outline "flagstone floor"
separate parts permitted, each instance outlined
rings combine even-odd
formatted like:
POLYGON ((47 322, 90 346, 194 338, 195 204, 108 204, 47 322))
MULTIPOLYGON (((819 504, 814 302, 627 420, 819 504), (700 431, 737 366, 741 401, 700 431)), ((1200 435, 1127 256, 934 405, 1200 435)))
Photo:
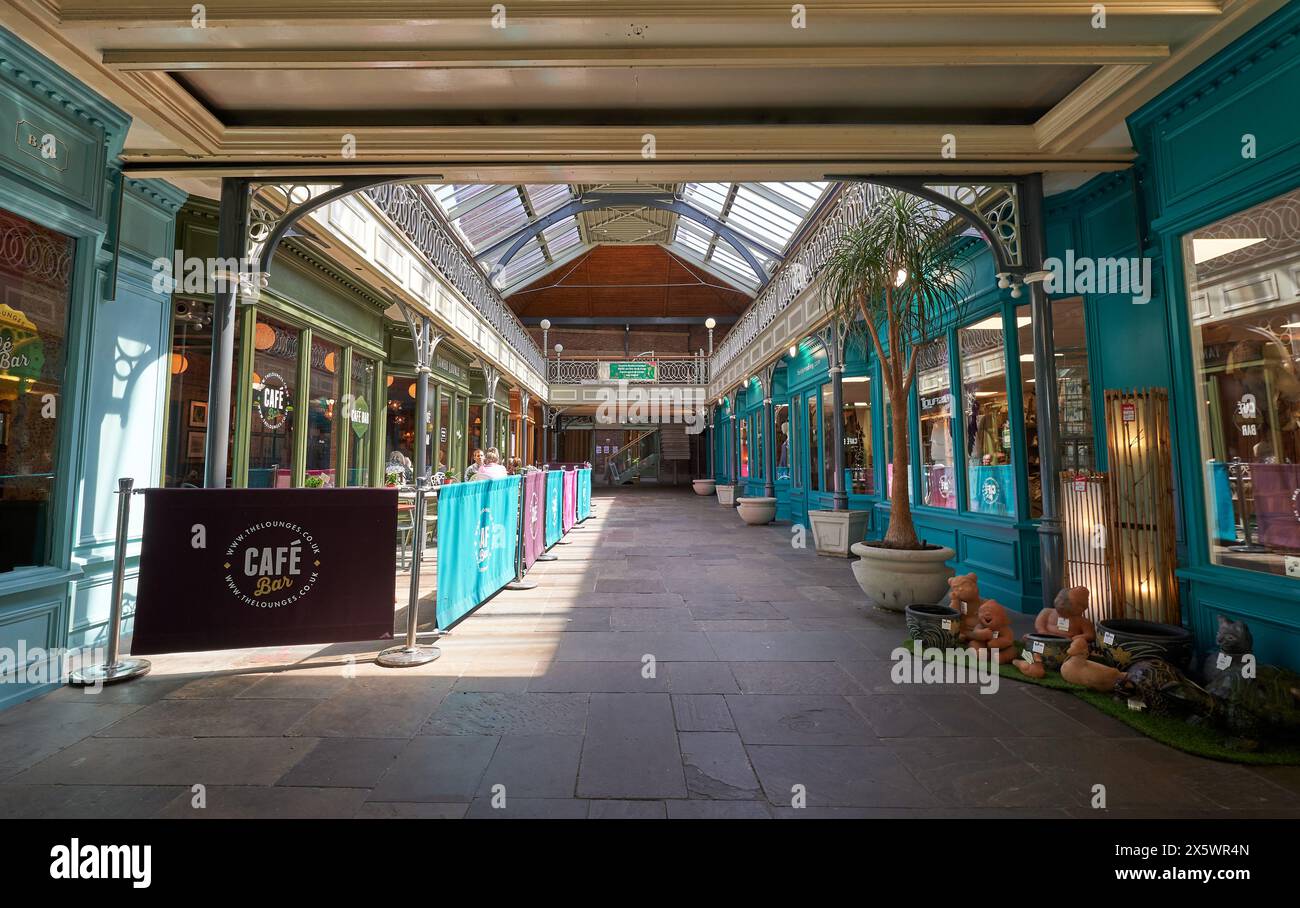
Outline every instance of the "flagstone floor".
MULTIPOLYGON (((502 593, 440 641, 441 659, 413 670, 383 669, 370 662, 383 644, 294 647, 158 657, 152 675, 90 695, 68 687, 0 713, 0 817, 590 817, 1281 816, 1300 818, 1300 768, 1246 768, 1194 758, 1150 741, 1067 694, 1007 681, 988 696, 969 686, 894 685, 889 655, 905 635, 901 616, 865 607, 847 563, 793 547, 790 526, 745 527, 734 512, 684 489, 596 489, 596 517, 554 550, 561 560, 536 566, 537 590, 502 593), (1090 807, 1098 784, 1105 786, 1107 810, 1090 807)), ((425 568, 421 621, 431 621, 432 567, 425 568)), ((400 574, 396 594, 404 601, 408 575, 400 574)))

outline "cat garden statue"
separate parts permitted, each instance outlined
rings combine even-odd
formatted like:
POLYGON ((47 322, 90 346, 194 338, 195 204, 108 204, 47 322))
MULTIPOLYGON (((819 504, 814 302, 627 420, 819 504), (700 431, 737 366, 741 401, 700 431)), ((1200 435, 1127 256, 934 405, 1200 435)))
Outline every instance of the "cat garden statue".
POLYGON ((1244 749, 1254 749, 1263 741, 1279 739, 1300 739, 1300 674, 1277 666, 1256 664, 1253 655, 1253 639, 1246 622, 1230 620, 1220 614, 1216 640, 1219 650, 1208 657, 1204 668, 1205 688, 1215 700, 1214 718, 1217 724, 1234 736, 1236 744, 1244 749))
POLYGON ((977 575, 973 572, 963 575, 958 575, 948 579, 951 607, 960 614, 958 638, 964 643, 971 641, 970 633, 979 623, 979 607, 983 601, 979 592, 977 575))
POLYGON ((1095 640, 1095 630, 1092 622, 1084 616, 1088 609, 1090 593, 1086 587, 1078 586, 1060 590, 1054 600, 1053 607, 1042 609, 1035 620, 1035 634, 1072 638, 1083 636, 1089 644, 1095 640))
POLYGON ((977 621, 975 625, 968 633, 968 645, 976 650, 987 649, 993 651, 999 664, 1010 663, 1016 655, 1015 640, 1008 614, 1005 608, 994 600, 989 599, 981 603, 976 611, 977 621))

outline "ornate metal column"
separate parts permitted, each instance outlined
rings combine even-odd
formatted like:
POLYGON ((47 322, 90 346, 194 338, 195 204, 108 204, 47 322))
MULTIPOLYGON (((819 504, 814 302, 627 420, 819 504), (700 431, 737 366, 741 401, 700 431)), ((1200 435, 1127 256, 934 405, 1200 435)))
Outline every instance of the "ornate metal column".
MULTIPOLYGON (((209 417, 205 457, 205 488, 226 488, 230 431, 236 313, 241 277, 238 271, 219 274, 214 289, 213 322, 208 413, 209 417)), ((223 261, 245 261, 249 243, 251 190, 250 180, 239 178, 222 178, 219 214, 217 258, 223 261)))
POLYGON ((417 375, 416 384, 416 421, 414 451, 414 477, 416 485, 422 485, 428 467, 427 452, 429 445, 428 425, 429 421, 429 380, 434 351, 445 335, 435 330, 430 319, 425 316, 414 313, 406 304, 399 301, 399 306, 411 332, 415 355, 417 375))
POLYGON ((519 395, 520 399, 520 421, 519 440, 520 450, 516 454, 522 462, 527 463, 529 452, 529 437, 528 428, 531 397, 527 391, 520 389, 519 395))
POLYGON ((842 417, 843 405, 842 381, 843 377, 845 342, 849 326, 837 317, 816 334, 827 353, 829 371, 831 378, 833 415, 832 422, 832 458, 834 473, 832 486, 833 496, 832 510, 848 510, 847 493, 844 486, 843 423, 842 417))
MULTIPOLYGON (((1063 582, 1064 558, 1058 495, 1059 453, 1059 406, 1051 303, 1041 279, 1029 282, 1031 305, 1040 468, 1042 515, 1039 527, 1043 607, 1050 607, 1063 582)), ((1044 256, 1044 240, 1042 210, 1042 174, 1033 174, 1024 178, 1021 189, 1020 232, 1026 268, 1032 273, 1042 271, 1044 256)))
POLYGON ((482 445, 485 451, 494 445, 495 437, 495 394, 500 378, 500 372, 494 367, 484 362, 482 369, 485 386, 485 399, 483 417, 482 445))

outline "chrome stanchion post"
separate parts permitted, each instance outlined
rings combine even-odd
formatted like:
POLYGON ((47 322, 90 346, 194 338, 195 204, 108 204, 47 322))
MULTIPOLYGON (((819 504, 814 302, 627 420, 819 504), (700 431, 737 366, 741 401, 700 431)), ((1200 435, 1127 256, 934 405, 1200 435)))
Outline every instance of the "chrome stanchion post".
POLYGON ((393 668, 410 667, 426 664, 440 657, 440 649, 433 645, 421 645, 417 643, 418 609, 420 573, 423 557, 426 519, 425 508, 426 489, 422 480, 418 480, 415 496, 414 535, 412 544, 410 584, 409 588, 406 644, 382 651, 376 658, 376 665, 393 668))
POLYGON ((525 490, 525 479, 521 473, 519 480, 519 500, 518 539, 516 555, 516 578, 504 587, 508 590, 529 590, 537 588, 538 582, 525 578, 524 556, 525 538, 525 524, 524 520, 526 511, 525 490))
POLYGON ((120 639, 124 591, 126 552, 129 531, 130 505, 133 486, 133 478, 119 478, 117 523, 106 659, 104 663, 80 669, 69 676, 69 683, 76 686, 87 686, 116 683, 145 675, 151 670, 151 664, 148 660, 137 658, 120 658, 120 639))

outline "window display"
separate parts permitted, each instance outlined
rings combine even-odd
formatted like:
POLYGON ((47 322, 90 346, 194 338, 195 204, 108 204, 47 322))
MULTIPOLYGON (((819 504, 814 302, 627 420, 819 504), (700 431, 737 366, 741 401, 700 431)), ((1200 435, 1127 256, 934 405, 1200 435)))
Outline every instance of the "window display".
POLYGON ((0 246, 0 390, 0 574, 22 566, 50 565, 52 557, 50 531, 55 484, 61 466, 59 413, 63 395, 66 335, 76 242, 12 214, 0 210, 0 227, 5 241, 0 246))
MULTIPOLYGON (((1088 351, 1085 303, 1081 297, 1052 300, 1053 340, 1057 381, 1059 424, 1058 462, 1061 470, 1088 472, 1096 469, 1096 448, 1088 351)), ((1017 308, 1017 318, 1022 406, 1025 430, 1025 456, 1028 479, 1031 518, 1042 517, 1042 506, 1036 384, 1034 370, 1033 319, 1030 307, 1025 305, 1017 308)))
POLYGON ((865 376, 843 378, 842 428, 844 451, 845 489, 851 494, 872 494, 874 490, 874 474, 872 444, 872 411, 870 378, 865 376))
POLYGON ((774 448, 776 460, 776 481, 788 481, 791 477, 790 427, 789 423, 790 413, 790 408, 788 404, 780 404, 774 406, 774 448))
POLYGON ((749 464, 749 418, 741 418, 738 424, 739 475, 741 479, 748 479, 750 475, 749 464))
POLYGON ((299 329, 259 316, 253 336, 253 373, 251 377, 252 411, 250 415, 249 487, 290 487, 292 483, 295 433, 296 382, 300 334, 299 329))
POLYGON ((917 354, 917 379, 920 433, 919 444, 921 464, 922 504, 949 509, 956 509, 956 491, 952 423, 952 399, 950 383, 948 342, 946 338, 937 338, 922 345, 917 354))
POLYGON ((344 418, 348 442, 348 486, 365 486, 370 484, 371 474, 371 453, 373 441, 371 403, 374 396, 377 367, 375 361, 354 353, 352 359, 349 409, 344 418))
POLYGON ((1201 450, 1205 465, 1207 528, 1212 562, 1257 571, 1300 577, 1300 303, 1296 303, 1300 266, 1300 191, 1292 192, 1209 225, 1182 238, 1194 364, 1200 389, 1198 408, 1201 450))
POLYGON ((961 359, 962 403, 968 507, 973 512, 1003 516, 1015 516, 1015 476, 1011 453, 1011 424, 1007 377, 1007 354, 1002 316, 996 315, 959 330, 958 337, 961 359))
POLYGON ((312 339, 306 426, 306 481, 309 486, 333 486, 337 484, 338 445, 335 424, 338 409, 336 403, 341 395, 342 348, 332 343, 318 339, 312 339))
POLYGON ((823 487, 820 478, 822 459, 821 447, 819 443, 820 423, 818 412, 818 399, 816 395, 812 395, 807 398, 807 420, 806 424, 807 438, 807 450, 810 461, 809 478, 810 476, 809 491, 818 491, 823 487))

